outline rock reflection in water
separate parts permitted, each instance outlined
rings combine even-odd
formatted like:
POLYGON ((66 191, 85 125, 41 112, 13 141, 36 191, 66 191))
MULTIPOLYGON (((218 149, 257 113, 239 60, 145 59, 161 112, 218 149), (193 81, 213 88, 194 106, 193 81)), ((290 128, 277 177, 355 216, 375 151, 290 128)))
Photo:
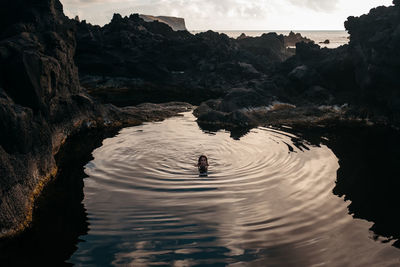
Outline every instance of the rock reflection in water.
POLYGON ((104 131, 100 133, 96 131, 88 131, 71 137, 55 157, 58 163, 59 171, 56 179, 48 184, 41 196, 36 203, 31 227, 21 234, 13 238, 0 240, 0 266, 59 266, 63 265, 65 261, 69 259, 76 249, 79 236, 87 234, 88 228, 87 215, 82 202, 84 197, 83 192, 83 179, 86 175, 83 171, 83 165, 92 159, 91 152, 96 148, 100 146, 104 138, 112 136, 117 133, 113 130, 109 131, 104 131))
POLYGON ((80 237, 87 242, 79 243, 77 251, 68 262, 86 265, 126 265, 141 266, 161 264, 172 265, 232 264, 261 265, 307 266, 320 264, 333 265, 364 265, 382 263, 386 264, 395 263, 400 251, 387 244, 375 242, 368 230, 373 224, 366 221, 353 219, 347 212, 348 203, 332 194, 339 165, 335 154, 325 145, 316 146, 303 142, 294 135, 266 128, 253 129, 238 140, 231 139, 227 132, 204 133, 198 128, 192 115, 187 113, 184 117, 122 130, 116 137, 104 140, 102 147, 94 150, 94 160, 86 165, 85 196, 84 203, 87 210, 90 227, 88 235, 80 237), (206 153, 210 161, 209 178, 199 178, 193 165, 201 153, 206 153))
POLYGON ((340 168, 337 173, 337 178, 333 193, 348 200, 348 212, 354 217, 374 222, 370 229, 374 234, 371 238, 384 243, 392 243, 395 247, 400 248, 400 230, 398 226, 400 222, 397 213, 400 202, 398 195, 400 168, 400 130, 382 126, 369 126, 362 123, 344 122, 324 128, 302 129, 297 128, 295 133, 315 145, 325 143, 339 159, 340 168))
POLYGON ((345 196, 351 203, 348 208, 350 213, 356 218, 366 219, 375 223, 370 229, 377 235, 373 238, 383 240, 379 236, 387 237, 382 242, 396 241, 393 245, 400 248, 400 227, 400 219, 397 213, 400 205, 400 200, 398 191, 400 187, 400 136, 397 130, 379 127, 370 128, 366 127, 359 129, 354 129, 354 127, 342 127, 339 133, 347 138, 331 138, 330 146, 334 152, 340 159, 340 167, 338 174, 337 182, 333 192, 340 196, 345 196))

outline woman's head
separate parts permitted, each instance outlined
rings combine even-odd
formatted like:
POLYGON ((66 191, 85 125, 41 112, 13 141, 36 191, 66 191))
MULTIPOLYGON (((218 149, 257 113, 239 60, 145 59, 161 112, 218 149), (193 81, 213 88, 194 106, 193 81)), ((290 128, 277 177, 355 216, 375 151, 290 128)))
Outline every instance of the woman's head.
POLYGON ((201 155, 198 160, 198 164, 201 165, 199 164, 204 164, 208 165, 208 160, 206 156, 205 155, 201 155))

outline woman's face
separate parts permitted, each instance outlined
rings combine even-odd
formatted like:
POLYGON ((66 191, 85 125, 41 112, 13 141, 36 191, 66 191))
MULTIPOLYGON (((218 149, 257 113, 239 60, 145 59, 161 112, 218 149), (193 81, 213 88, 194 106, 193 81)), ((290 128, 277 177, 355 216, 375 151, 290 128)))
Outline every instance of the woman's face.
POLYGON ((201 165, 206 165, 207 163, 207 159, 205 157, 201 157, 200 162, 201 165))

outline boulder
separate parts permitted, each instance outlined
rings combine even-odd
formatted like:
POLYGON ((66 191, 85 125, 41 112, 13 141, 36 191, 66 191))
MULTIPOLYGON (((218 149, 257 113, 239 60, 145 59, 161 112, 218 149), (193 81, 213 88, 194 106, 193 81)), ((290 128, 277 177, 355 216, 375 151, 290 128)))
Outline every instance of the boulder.
POLYGON ((237 41, 240 47, 248 51, 257 56, 262 58, 267 61, 280 62, 287 58, 286 53, 286 48, 284 42, 284 37, 275 33, 270 33, 266 34, 263 34, 259 37, 255 37, 238 39, 237 41))

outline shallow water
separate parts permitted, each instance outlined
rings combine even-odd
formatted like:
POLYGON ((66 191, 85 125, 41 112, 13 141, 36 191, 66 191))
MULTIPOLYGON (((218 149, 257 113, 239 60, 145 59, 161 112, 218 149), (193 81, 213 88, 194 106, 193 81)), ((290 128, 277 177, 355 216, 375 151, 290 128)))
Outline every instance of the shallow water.
POLYGON ((204 133, 197 125, 191 113, 185 113, 183 117, 172 118, 160 123, 152 123, 124 129, 116 136, 103 141, 103 146, 93 152, 94 159, 84 167, 89 177, 84 180, 84 205, 88 213, 89 233, 79 238, 83 240, 68 262, 80 265, 150 266, 155 265, 190 266, 199 265, 246 266, 386 266, 399 263, 400 250, 391 246, 391 242, 383 243, 375 240, 369 229, 373 223, 352 218, 347 209, 349 203, 332 194, 339 165, 335 155, 326 145, 313 146, 291 134, 267 128, 256 128, 238 140, 231 138, 228 132, 204 133), (199 177, 194 166, 199 155, 204 153, 209 157, 209 177, 199 177))

